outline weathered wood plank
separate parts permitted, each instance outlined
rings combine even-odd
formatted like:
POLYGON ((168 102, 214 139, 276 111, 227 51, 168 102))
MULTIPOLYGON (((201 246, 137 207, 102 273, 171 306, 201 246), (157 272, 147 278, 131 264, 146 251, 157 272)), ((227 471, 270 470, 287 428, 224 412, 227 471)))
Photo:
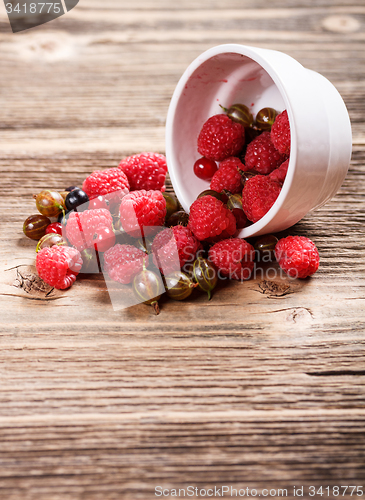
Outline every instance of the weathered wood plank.
MULTIPOLYGON (((179 2, 137 0, 131 5, 121 0, 83 0, 71 13, 34 30, 13 35, 3 9, 0 13, 0 175, 0 382, 0 497, 9 500, 76 500, 153 499, 155 486, 186 488, 190 483, 200 488, 226 484, 236 487, 288 489, 287 498, 294 498, 293 485, 306 487, 304 498, 309 498, 308 486, 361 485, 364 477, 365 395, 364 333, 365 327, 364 219, 365 165, 364 32, 365 10, 363 1, 323 0, 298 1, 228 0, 221 4, 211 0, 179 2), (315 240, 321 254, 321 268, 312 279, 297 282, 279 275, 276 263, 247 283, 222 283, 211 301, 197 293, 184 303, 161 299, 161 314, 155 317, 145 304, 114 312, 103 275, 83 275, 69 291, 52 291, 34 278, 34 243, 22 235, 22 221, 35 210, 32 195, 46 186, 57 189, 80 183, 91 170, 116 166, 122 157, 145 150, 164 152, 165 119, 172 92, 183 71, 194 58, 211 46, 231 42, 281 50, 330 79, 344 98, 353 126, 353 155, 348 175, 336 198, 282 234, 303 234, 315 240)), ((355 498, 348 493, 340 498, 355 498)))

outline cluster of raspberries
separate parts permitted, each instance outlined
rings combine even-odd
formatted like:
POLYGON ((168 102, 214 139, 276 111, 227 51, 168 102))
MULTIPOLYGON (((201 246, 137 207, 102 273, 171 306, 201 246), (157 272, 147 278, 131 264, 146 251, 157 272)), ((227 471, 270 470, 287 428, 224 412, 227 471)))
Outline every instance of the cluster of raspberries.
MULTIPOLYGON (((243 281, 251 278, 257 253, 252 243, 237 237, 237 227, 235 215, 222 200, 210 195, 201 196, 192 203, 187 223, 169 224, 168 195, 165 191, 165 179, 167 171, 166 160, 162 154, 142 153, 123 160, 118 167, 94 172, 85 179, 82 186, 90 201, 86 209, 72 210, 63 222, 62 235, 67 244, 43 248, 37 253, 36 265, 39 276, 47 283, 55 288, 64 289, 72 285, 83 266, 85 256, 90 249, 95 250, 98 262, 111 279, 122 284, 129 284, 138 273, 152 265, 165 276, 179 268, 185 271, 192 265, 198 256, 208 259, 219 277, 243 281)), ((279 240, 275 247, 275 257, 281 268, 290 276, 304 278, 312 274, 317 270, 319 262, 318 252, 313 242, 305 237, 292 236, 279 240)), ((223 160, 224 165, 229 165, 231 160, 223 160)))
POLYGON ((287 111, 285 110, 277 115, 270 130, 261 130, 257 128, 248 130, 244 125, 231 119, 224 113, 212 116, 204 123, 198 137, 197 144, 198 151, 204 158, 218 162, 219 166, 210 181, 210 189, 220 193, 224 191, 242 196, 242 207, 247 219, 247 224, 254 223, 261 219, 271 208, 279 195, 288 170, 290 150, 290 127, 287 111), (245 173, 249 173, 249 178, 244 179, 245 173))

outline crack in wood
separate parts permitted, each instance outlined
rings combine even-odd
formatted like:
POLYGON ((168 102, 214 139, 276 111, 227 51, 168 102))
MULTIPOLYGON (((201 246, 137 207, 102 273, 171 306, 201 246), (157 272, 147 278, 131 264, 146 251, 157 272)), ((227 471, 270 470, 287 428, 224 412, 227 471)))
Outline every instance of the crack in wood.
POLYGON ((365 374, 365 370, 328 370, 330 371, 326 371, 306 372, 306 375, 313 376, 344 376, 348 375, 355 376, 364 376, 365 374))
POLYGON ((309 308, 305 307, 288 307, 290 308, 277 309, 272 311, 268 311, 269 313, 273 313, 284 312, 288 311, 291 313, 286 317, 287 321, 290 321, 294 323, 297 323, 297 321, 303 321, 306 317, 307 319, 309 314, 310 319, 314 319, 314 316, 312 312, 309 308))

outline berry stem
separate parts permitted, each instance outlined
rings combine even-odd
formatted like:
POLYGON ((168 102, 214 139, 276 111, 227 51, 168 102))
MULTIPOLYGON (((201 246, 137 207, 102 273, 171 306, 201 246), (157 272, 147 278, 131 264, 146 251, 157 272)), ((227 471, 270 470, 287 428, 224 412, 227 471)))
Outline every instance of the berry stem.
POLYGON ((158 302, 159 301, 155 301, 151 303, 151 307, 152 306, 154 310, 156 315, 159 315, 160 314, 160 310, 158 302))

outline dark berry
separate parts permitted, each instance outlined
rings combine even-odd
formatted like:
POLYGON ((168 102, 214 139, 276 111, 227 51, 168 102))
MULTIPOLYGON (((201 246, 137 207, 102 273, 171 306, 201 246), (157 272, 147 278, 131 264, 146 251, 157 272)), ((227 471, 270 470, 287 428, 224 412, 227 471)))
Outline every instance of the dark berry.
POLYGON ((158 301, 165 290, 162 282, 160 277, 155 273, 145 268, 135 276, 133 280, 133 290, 137 298, 142 302, 148 305, 152 305, 155 311, 156 315, 158 315, 160 311, 158 301))
POLYGON ((85 205, 82 207, 84 211, 84 209, 88 208, 89 197, 88 196, 83 190, 79 188, 76 188, 71 191, 70 191, 65 200, 65 203, 67 210, 73 210, 78 207, 82 205, 85 205))
POLYGON ((46 229, 46 234, 52 233, 56 233, 57 234, 62 235, 63 226, 62 225, 60 222, 53 222, 48 225, 46 229))
POLYGON ((208 189, 206 190, 205 190, 198 195, 197 199, 201 198, 207 195, 213 196, 214 197, 223 202, 224 202, 224 196, 223 194, 213 190, 208 189))
POLYGON ((78 189, 78 187, 76 186, 70 186, 66 188, 65 191, 69 192, 75 190, 73 189, 78 189))
POLYGON ((163 194, 162 192, 164 199, 165 197, 166 205, 166 215, 165 220, 168 220, 172 214, 178 211, 179 205, 178 201, 175 195, 171 193, 168 193, 164 192, 163 194))
POLYGON ((254 249, 258 252, 258 260, 265 262, 269 261, 274 260, 275 255, 274 253, 275 247, 278 242, 278 238, 273 235, 265 235, 257 240, 254 245, 254 249))
POLYGON ((46 233, 46 229, 51 223, 50 219, 44 215, 37 214, 28 217, 24 222, 23 227, 23 231, 25 235, 29 238, 34 240, 38 240, 43 237, 46 233))
POLYGON ((189 216, 185 211, 181 210, 176 212, 172 214, 166 222, 166 226, 168 227, 180 225, 187 227, 189 220, 189 216))
POLYGON ((42 190, 39 194, 34 196, 36 203, 37 208, 40 213, 48 217, 57 217, 61 213, 65 211, 65 203, 63 198, 60 193, 55 191, 49 190, 42 190))
POLYGON ((194 172, 197 177, 203 180, 207 180, 207 181, 211 180, 213 176, 218 169, 217 163, 214 160, 203 157, 199 158, 194 164, 193 169, 194 172))
POLYGON ((36 250, 37 253, 44 248, 49 248, 55 245, 62 246, 68 246, 67 242, 62 236, 57 233, 48 233, 43 236, 39 241, 37 245, 36 250))
POLYGON ((194 279, 197 283, 200 289, 208 293, 208 300, 212 299, 211 298, 211 292, 215 287, 218 281, 218 275, 216 266, 211 262, 207 259, 201 258, 203 257, 199 257, 194 261, 193 268, 193 275, 194 279))
POLYGON ((246 128, 251 127, 253 123, 254 119, 252 114, 247 106, 243 104, 237 103, 231 106, 227 109, 221 106, 231 120, 241 124, 246 128))
POLYGON ((99 257, 98 253, 92 249, 85 249, 81 252, 81 256, 83 263, 83 265, 79 273, 93 274, 97 274, 102 272, 100 264, 99 257))
POLYGON ((273 124, 278 113, 275 109, 268 107, 261 109, 257 114, 255 120, 255 124, 257 128, 263 131, 270 131, 273 124))
POLYGON ((227 208, 229 208, 235 217, 236 221, 236 225, 237 229, 241 229, 247 226, 247 218, 243 210, 242 205, 242 195, 238 194, 231 194, 228 199, 227 204, 227 208))
POLYGON ((168 296, 174 300, 183 300, 191 295, 194 288, 198 286, 198 284, 193 282, 191 278, 188 275, 181 271, 175 271, 165 277, 166 292, 168 296))
POLYGON ((240 171, 241 177, 241 183, 242 187, 244 187, 247 181, 251 178, 259 174, 257 172, 249 171, 240 171))
POLYGON ((245 147, 241 153, 240 156, 243 160, 244 158, 244 152, 248 145, 250 143, 259 135, 263 132, 262 131, 252 127, 253 128, 247 128, 245 129, 246 133, 245 137, 246 137, 245 147))

